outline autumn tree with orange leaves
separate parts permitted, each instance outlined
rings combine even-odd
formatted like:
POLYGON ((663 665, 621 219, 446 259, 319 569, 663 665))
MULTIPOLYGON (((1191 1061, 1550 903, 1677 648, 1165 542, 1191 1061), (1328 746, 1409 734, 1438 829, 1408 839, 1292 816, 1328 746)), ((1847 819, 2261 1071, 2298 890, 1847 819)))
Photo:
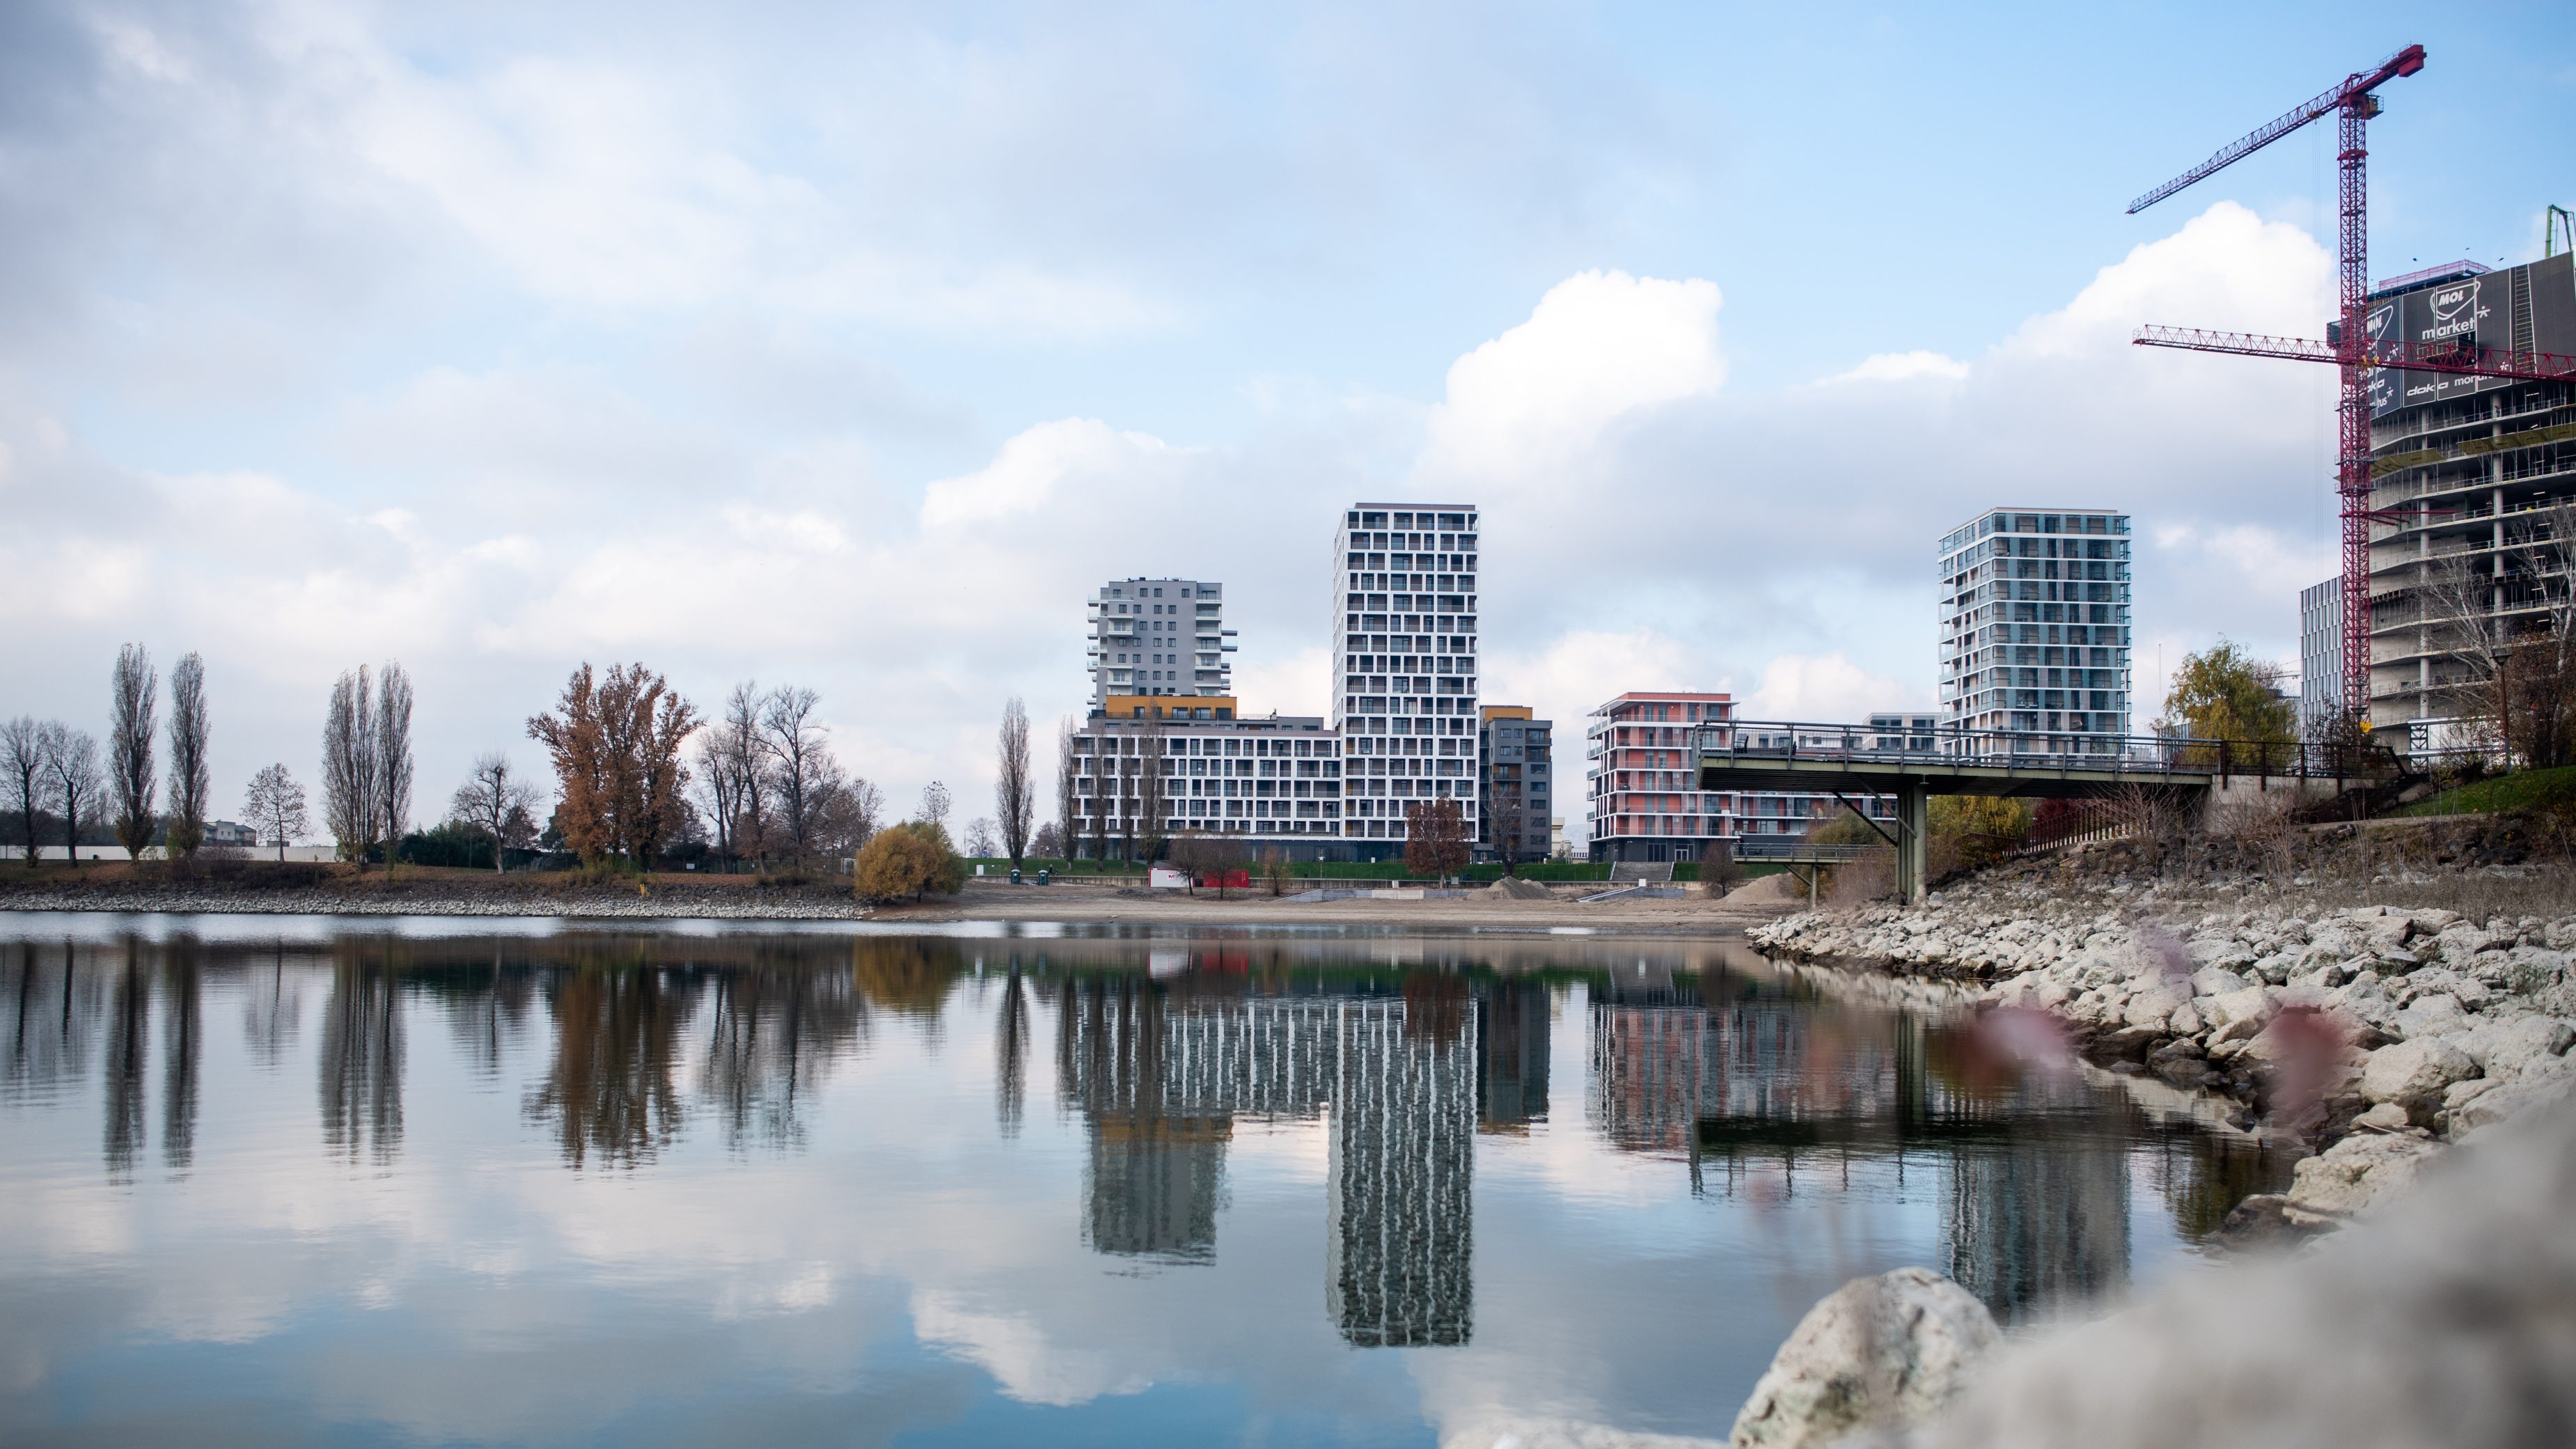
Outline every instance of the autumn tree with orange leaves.
POLYGON ((530 718, 527 733, 548 749, 558 778, 561 803, 556 820, 566 843, 590 863, 621 855, 646 871, 685 819, 684 789, 690 776, 680 756, 684 740, 703 722, 691 705, 642 664, 612 666, 602 677, 587 662, 571 674, 555 712, 530 718))

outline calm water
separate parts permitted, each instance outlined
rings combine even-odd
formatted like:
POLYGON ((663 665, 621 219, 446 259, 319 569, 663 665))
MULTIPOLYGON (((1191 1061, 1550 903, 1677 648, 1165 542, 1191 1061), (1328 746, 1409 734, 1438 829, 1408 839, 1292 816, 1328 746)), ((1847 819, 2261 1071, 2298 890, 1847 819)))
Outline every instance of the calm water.
POLYGON ((1972 1029, 1838 1004, 1740 949, 1614 938, 1266 933, 1180 937, 536 928, 467 935, 454 923, 0 916, 0 1440, 223 1443, 1487 1444, 1595 1428, 1719 1439, 1797 1316, 1846 1277, 1915 1262, 1946 1270, 2016 1318, 2177 1269, 2238 1196, 2277 1182, 2285 1166, 2146 1116, 2068 1073, 2019 1068, 1972 1029))

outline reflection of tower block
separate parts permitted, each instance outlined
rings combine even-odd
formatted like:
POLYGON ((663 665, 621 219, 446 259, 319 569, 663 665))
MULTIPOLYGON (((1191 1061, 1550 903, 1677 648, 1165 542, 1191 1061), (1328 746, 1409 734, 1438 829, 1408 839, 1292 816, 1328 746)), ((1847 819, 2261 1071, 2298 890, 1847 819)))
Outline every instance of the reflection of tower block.
POLYGON ((1469 1002, 1453 1031, 1436 1038, 1407 1034, 1403 1002, 1363 1000, 1339 1007, 1337 1080, 1330 1113, 1326 1310, 1347 1340, 1357 1346, 1464 1345, 1472 1332, 1472 1199, 1476 1010, 1469 1002))
POLYGON ((1480 1070, 1479 1123, 1485 1130, 1513 1132, 1546 1118, 1551 1022, 1548 990, 1542 983, 1504 982, 1492 989, 1479 1004, 1478 1027, 1480 1070))
POLYGON ((1088 1246, 1106 1254, 1153 1256, 1182 1262, 1213 1259, 1229 1120, 1222 1117, 1151 1117, 1113 1116, 1096 1121, 1091 1132, 1084 1233, 1088 1246))
POLYGON ((1942 1225, 1949 1252, 1948 1274, 1988 1304, 1999 1319, 2009 1324, 2063 1303, 2093 1301, 2125 1285, 2129 1274, 2129 1175, 2127 1155, 2114 1143, 2092 1145, 2007 1143, 1963 1149, 1955 1156, 1942 1225))

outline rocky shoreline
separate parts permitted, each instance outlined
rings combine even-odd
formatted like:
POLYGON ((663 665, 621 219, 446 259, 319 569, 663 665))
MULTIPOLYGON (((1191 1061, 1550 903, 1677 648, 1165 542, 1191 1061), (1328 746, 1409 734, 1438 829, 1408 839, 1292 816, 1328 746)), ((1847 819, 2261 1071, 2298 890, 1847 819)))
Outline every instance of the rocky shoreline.
POLYGON ((2246 891, 2240 881, 2214 891, 2121 877, 2074 882, 1975 881, 1934 894, 1921 909, 1871 906, 1791 917, 1747 931, 1755 946, 1787 957, 1946 980, 1974 1010, 2028 1012, 2053 1023, 2071 1049, 2109 1070, 2224 1096, 2231 1124, 2321 1150, 2298 1164, 2288 1194, 2247 1200, 2230 1227, 2243 1238, 2332 1228, 2413 1181, 2421 1164, 2446 1146, 2576 1087, 2575 914, 2470 917, 2457 910, 2328 905, 2246 891))

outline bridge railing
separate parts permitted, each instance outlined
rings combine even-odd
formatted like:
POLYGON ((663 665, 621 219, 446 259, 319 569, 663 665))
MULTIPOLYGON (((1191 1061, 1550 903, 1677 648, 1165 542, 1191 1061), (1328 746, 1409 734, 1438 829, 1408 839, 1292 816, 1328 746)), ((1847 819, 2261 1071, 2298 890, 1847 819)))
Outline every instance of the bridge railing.
POLYGON ((1859 843, 1827 844, 1809 843, 1803 836, 1738 836, 1732 838, 1732 854, 1740 863, 1790 859, 1800 863, 1846 863, 1891 851, 1892 847, 1883 843, 1859 843))
POLYGON ((2398 773, 2399 761, 2387 748, 2366 743, 2224 740, 2172 735, 2123 736, 1996 730, 1949 726, 1899 729, 1839 723, 1738 720, 1692 727, 1695 762, 1847 762, 1952 769, 1971 766, 2163 776, 2370 778, 2398 773))

